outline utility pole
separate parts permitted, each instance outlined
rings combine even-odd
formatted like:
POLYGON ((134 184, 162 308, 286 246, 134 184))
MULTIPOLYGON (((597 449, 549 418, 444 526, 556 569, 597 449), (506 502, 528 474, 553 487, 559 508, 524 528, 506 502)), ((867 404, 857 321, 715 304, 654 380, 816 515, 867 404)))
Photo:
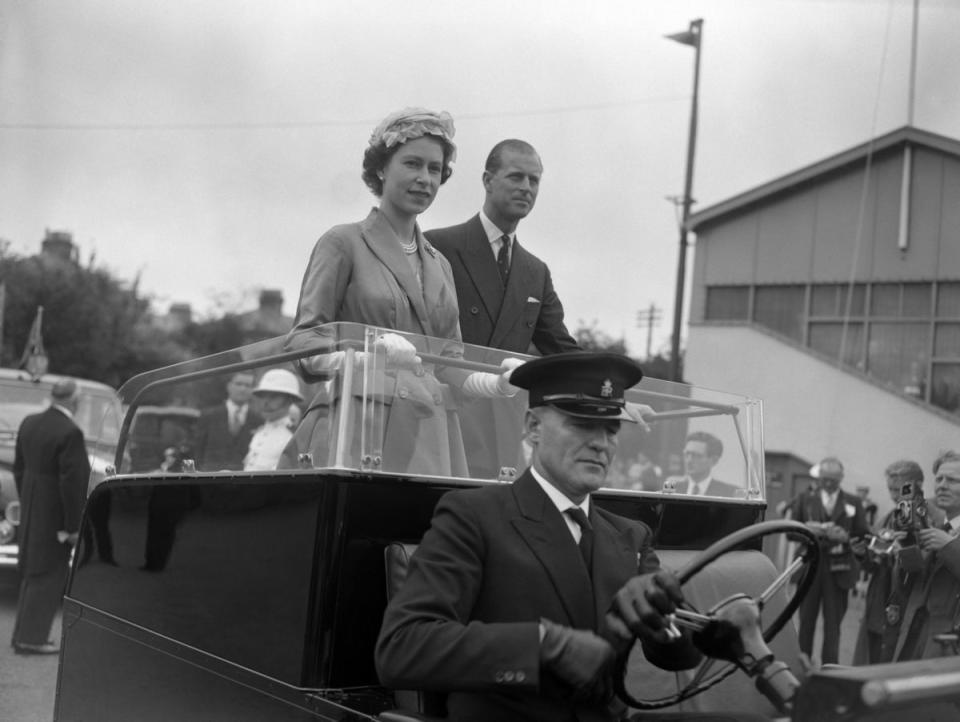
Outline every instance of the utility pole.
POLYGON ((693 47, 695 51, 693 89, 687 151, 684 192, 682 200, 682 208, 676 290, 671 348, 670 371, 671 380, 680 382, 680 342, 683 308, 686 259, 688 243, 688 224, 692 202, 692 190, 698 111, 700 56, 703 19, 697 19, 690 22, 688 31, 672 34, 665 37, 679 43, 693 47))
POLYGON ((640 328, 647 327, 646 359, 649 360, 652 356, 651 352, 652 330, 654 326, 658 326, 661 318, 662 310, 657 307, 654 303, 651 303, 648 309, 637 311, 637 326, 640 328))

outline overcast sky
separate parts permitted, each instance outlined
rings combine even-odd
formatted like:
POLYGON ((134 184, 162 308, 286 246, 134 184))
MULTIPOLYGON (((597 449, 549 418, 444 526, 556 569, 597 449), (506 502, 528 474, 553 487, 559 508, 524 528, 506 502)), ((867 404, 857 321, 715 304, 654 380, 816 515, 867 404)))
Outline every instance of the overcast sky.
MULTIPOLYGON (((663 317, 654 334, 654 351, 669 347, 678 246, 677 208, 666 198, 682 194, 693 71, 694 49, 662 38, 704 18, 699 130, 693 194, 700 209, 907 124, 912 0, 422 0, 416 4, 367 0, 217 0, 161 3, 131 0, 0 0, 0 235, 20 254, 36 253, 45 229, 71 231, 82 253, 127 279, 141 273, 141 289, 155 298, 159 313, 176 301, 190 302, 198 314, 208 313, 223 294, 233 304, 265 287, 283 289, 286 313, 293 314, 306 260, 317 237, 334 224, 362 219, 376 201, 359 178, 362 153, 372 128, 386 113, 411 104, 448 110, 456 120, 459 157, 454 174, 420 222, 424 229, 460 222, 475 213, 482 202, 481 166, 492 144, 505 137, 522 137, 540 150, 545 171, 536 208, 517 230, 520 242, 549 263, 571 327, 593 321, 642 356, 647 333, 636 325, 636 312, 656 303, 663 317)), ((929 131, 960 138, 960 2, 921 0, 914 124, 929 131)))

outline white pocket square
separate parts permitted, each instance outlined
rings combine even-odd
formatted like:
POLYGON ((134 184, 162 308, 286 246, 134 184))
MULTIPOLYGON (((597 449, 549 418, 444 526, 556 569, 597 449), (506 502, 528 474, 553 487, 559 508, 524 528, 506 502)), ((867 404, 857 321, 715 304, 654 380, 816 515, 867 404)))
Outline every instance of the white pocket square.
POLYGON ((540 299, 530 296, 529 295, 526 302, 529 303, 540 303, 540 299))

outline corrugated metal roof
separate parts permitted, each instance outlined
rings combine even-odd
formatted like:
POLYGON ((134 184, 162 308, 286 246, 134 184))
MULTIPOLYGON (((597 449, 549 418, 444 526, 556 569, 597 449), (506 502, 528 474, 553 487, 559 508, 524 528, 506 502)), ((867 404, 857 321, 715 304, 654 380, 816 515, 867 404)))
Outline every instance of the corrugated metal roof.
POLYGON ((695 232, 699 227, 744 209, 754 204, 794 189, 838 170, 861 162, 870 154, 876 154, 908 143, 931 148, 960 158, 960 141, 913 127, 905 126, 867 142, 849 149, 706 208, 691 215, 688 227, 695 232))

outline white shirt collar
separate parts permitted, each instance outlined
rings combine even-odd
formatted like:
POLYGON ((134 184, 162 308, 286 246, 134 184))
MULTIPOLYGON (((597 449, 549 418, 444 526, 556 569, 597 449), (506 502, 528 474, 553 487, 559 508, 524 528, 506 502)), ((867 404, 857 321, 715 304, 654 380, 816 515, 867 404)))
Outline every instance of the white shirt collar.
POLYGON ((708 474, 704 479, 699 482, 695 482, 691 477, 687 477, 688 484, 687 493, 691 494, 694 488, 698 488, 698 495, 704 494, 709 485, 712 481, 712 474, 708 474))
POLYGON ((960 527, 960 514, 948 520, 951 526, 951 531, 955 533, 960 527))
POLYGON ((578 505, 573 502, 547 480, 531 465, 530 470, 533 477, 540 485, 559 511, 562 513, 571 508, 580 507, 589 518, 590 500, 589 495, 585 497, 584 501, 578 505))
POLYGON ((487 217, 482 209, 479 213, 481 223, 486 233, 488 241, 494 248, 497 252, 501 243, 501 239, 503 235, 507 235, 511 238, 511 242, 515 241, 515 232, 506 234, 487 217))

